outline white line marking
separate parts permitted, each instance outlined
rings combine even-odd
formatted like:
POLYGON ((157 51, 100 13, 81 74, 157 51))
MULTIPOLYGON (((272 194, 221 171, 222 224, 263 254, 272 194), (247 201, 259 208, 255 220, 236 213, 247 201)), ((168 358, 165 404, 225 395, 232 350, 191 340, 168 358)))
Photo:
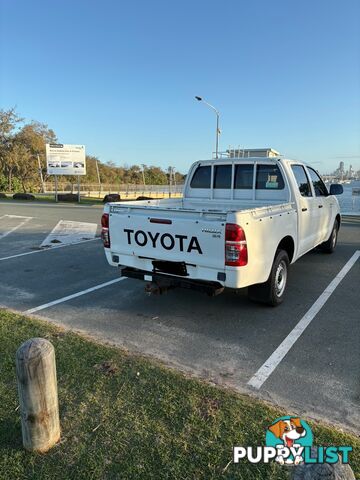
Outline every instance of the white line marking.
POLYGON ((117 283, 126 279, 128 277, 122 277, 115 279, 98 285, 76 293, 61 298, 53 301, 25 311, 24 313, 31 314, 39 311, 53 306, 67 301, 78 297, 92 292, 110 285, 117 283))
POLYGON ((8 217, 11 218, 17 218, 30 219, 34 217, 31 217, 27 216, 15 215, 10 214, 6 214, 1 217, 0 218, 8 217))
POLYGON ((30 220, 34 218, 32 217, 24 217, 8 215, 4 215, 2 218, 6 217, 15 218, 23 218, 24 220, 17 225, 13 227, 9 230, 3 233, 0 233, 0 239, 4 238, 16 230, 20 228, 24 225, 30 220))
POLYGON ((48 246, 53 247, 55 243, 69 244, 77 242, 86 239, 90 239, 95 237, 97 228, 97 223, 92 223, 64 220, 60 220, 50 233, 41 244, 40 247, 48 246))
POLYGON ((102 209, 103 211, 104 205, 102 204, 92 204, 84 205, 76 204, 70 205, 63 203, 58 204, 54 203, 50 203, 46 202, 42 203, 38 202, 30 204, 28 203, 18 203, 18 201, 14 202, 4 202, 0 200, 0 206, 2 205, 13 206, 17 206, 15 207, 22 206, 32 208, 34 207, 39 208, 57 208, 61 209, 66 208, 71 208, 75 209, 84 208, 95 208, 102 209))
POLYGON ((259 369, 249 381, 247 384, 255 388, 259 389, 276 368, 290 350, 294 344, 317 314, 352 267, 356 262, 360 256, 360 250, 357 250, 320 296, 305 314, 294 328, 278 347, 259 369))
POLYGON ((74 245, 79 245, 79 244, 91 242, 95 240, 100 240, 100 237, 97 237, 97 238, 75 242, 71 244, 65 244, 57 245, 51 248, 45 248, 38 250, 36 250, 19 254, 12 255, 7 257, 4 257, 0 258, 0 261, 2 261, 10 259, 33 254, 55 250, 60 248, 67 247, 74 245))

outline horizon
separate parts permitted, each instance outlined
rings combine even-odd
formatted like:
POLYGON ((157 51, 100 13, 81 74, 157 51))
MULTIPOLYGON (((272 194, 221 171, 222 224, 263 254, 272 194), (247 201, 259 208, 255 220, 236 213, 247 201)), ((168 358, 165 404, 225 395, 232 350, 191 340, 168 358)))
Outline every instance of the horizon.
POLYGON ((171 4, 158 0, 150 5, 143 0, 131 5, 108 0, 100 6, 96 1, 62 2, 61 7, 39 0, 30 3, 21 0, 14 2, 1 1, 1 108, 15 107, 21 116, 48 124, 56 133, 59 143, 84 144, 88 153, 105 163, 112 160, 117 166, 138 164, 155 165, 165 169, 171 165, 184 174, 194 161, 211 157, 215 147, 216 118, 212 110, 194 99, 198 94, 220 111, 220 151, 232 148, 274 148, 286 157, 308 162, 323 174, 332 173, 343 160, 346 171, 351 164, 355 171, 360 170, 360 35, 359 31, 360 5, 356 0, 347 0, 341 4, 334 1, 304 2, 296 5, 280 0, 271 5, 262 0, 252 4, 230 2, 220 7, 214 1, 206 2, 171 4))

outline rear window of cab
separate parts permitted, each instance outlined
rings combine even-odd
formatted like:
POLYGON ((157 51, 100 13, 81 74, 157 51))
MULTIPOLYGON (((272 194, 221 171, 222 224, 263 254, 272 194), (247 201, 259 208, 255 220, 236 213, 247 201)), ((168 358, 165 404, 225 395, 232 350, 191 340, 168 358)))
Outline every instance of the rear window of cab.
POLYGON ((191 180, 190 184, 191 188, 210 188, 211 180, 211 166, 198 166, 191 180))
MULTIPOLYGON (((258 164, 256 170, 256 178, 255 187, 259 190, 279 190, 284 189, 284 180, 281 172, 279 168, 276 164, 258 164)), ((252 189, 253 185, 254 169, 254 164, 236 164, 234 171, 234 180, 233 178, 234 189, 252 189)), ((231 189, 232 173, 232 164, 226 165, 214 165, 214 172, 213 189, 231 189)), ((211 165, 203 166, 199 165, 195 171, 190 183, 190 188, 198 188, 207 189, 211 187, 211 165)))

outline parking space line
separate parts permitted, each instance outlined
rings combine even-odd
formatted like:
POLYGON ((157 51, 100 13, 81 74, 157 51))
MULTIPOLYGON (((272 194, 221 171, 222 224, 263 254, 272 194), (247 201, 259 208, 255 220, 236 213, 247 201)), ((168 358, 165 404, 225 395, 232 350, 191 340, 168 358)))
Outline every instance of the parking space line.
POLYGON ((50 248, 44 248, 37 250, 22 253, 9 256, 0 258, 0 261, 8 260, 14 258, 30 255, 43 252, 47 252, 55 250, 60 248, 74 246, 72 245, 77 245, 90 242, 97 240, 100 240, 100 236, 96 238, 90 239, 72 243, 73 244, 67 244, 57 245, 50 248))
POLYGON ((320 296, 305 314, 294 328, 279 346, 257 371, 249 381, 248 384, 256 389, 260 389, 263 384, 273 372, 289 351, 317 314, 324 305, 340 283, 356 262, 360 256, 360 250, 357 250, 348 261, 320 296))
POLYGON ((22 216, 9 214, 5 214, 1 216, 0 215, 0 220, 6 217, 11 218, 32 218, 34 217, 22 216))
POLYGON ((7 236, 16 230, 20 228, 30 220, 34 218, 32 217, 17 216, 11 215, 5 215, 1 218, 7 217, 8 218, 23 218, 24 220, 17 225, 13 227, 9 230, 3 233, 0 233, 0 239, 1 239, 7 236))
POLYGON ((31 314, 39 311, 67 301, 78 297, 92 292, 113 284, 117 283, 126 279, 128 277, 121 277, 95 286, 79 292, 69 295, 53 301, 25 311, 24 313, 31 314))
POLYGON ((9 218, 19 218, 28 219, 26 218, 30 219, 35 217, 24 216, 20 215, 6 214, 1 217, 0 218, 8 217, 9 218))
POLYGON ((75 243, 84 239, 88 239, 95 238, 97 227, 97 223, 80 222, 76 221, 62 219, 57 223, 53 229, 41 243, 40 247, 52 246, 54 242, 60 242, 64 244, 68 244, 75 243))

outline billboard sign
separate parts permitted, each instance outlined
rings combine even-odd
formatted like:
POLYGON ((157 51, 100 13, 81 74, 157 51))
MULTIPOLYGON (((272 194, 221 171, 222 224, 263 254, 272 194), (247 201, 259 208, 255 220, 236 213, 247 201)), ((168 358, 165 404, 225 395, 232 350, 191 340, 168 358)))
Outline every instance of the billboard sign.
POLYGON ((47 173, 50 175, 86 175, 86 170, 85 147, 84 145, 54 144, 46 144, 47 173))

